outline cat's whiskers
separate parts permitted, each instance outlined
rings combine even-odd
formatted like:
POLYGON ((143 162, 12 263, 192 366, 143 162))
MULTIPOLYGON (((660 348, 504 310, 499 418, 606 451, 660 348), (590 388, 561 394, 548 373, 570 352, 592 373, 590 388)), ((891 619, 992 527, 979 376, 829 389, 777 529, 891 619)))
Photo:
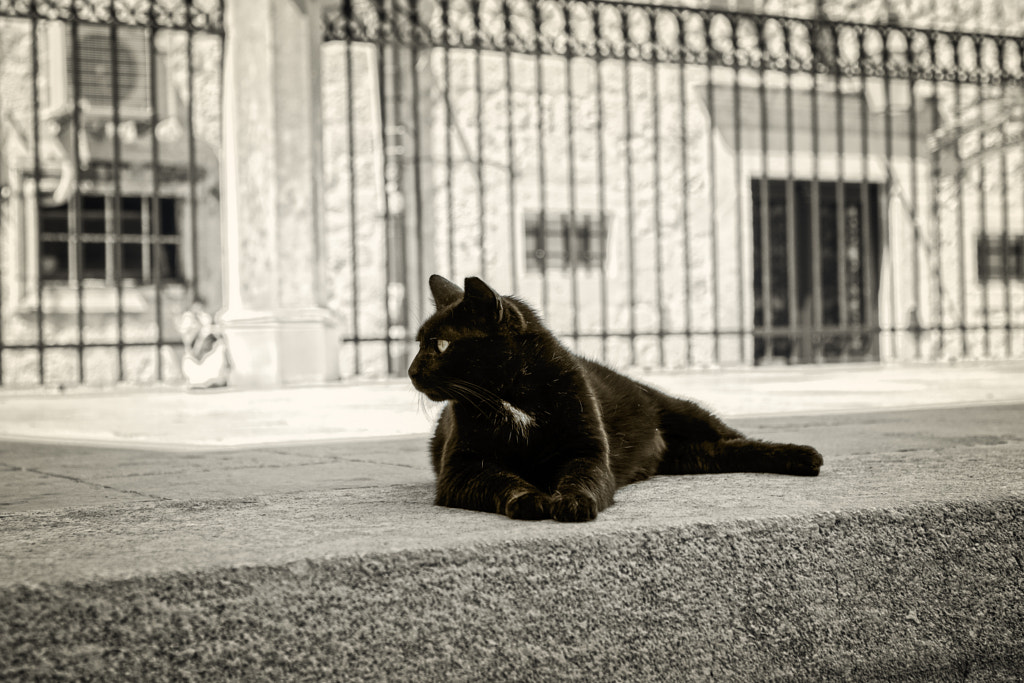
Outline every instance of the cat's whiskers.
POLYGON ((476 408, 482 413, 501 411, 503 402, 496 394, 485 388, 475 384, 461 380, 452 380, 448 385, 448 389, 460 396, 476 408), (484 409, 489 407, 490 411, 484 409))
POLYGON ((423 415, 429 417, 434 412, 427 404, 427 399, 425 395, 419 392, 418 399, 418 412, 423 415))
POLYGON ((515 436, 524 441, 528 440, 529 428, 535 425, 535 418, 499 396, 490 390, 476 384, 459 380, 450 383, 449 388, 454 393, 461 396, 482 413, 491 413, 502 422, 510 425, 509 442, 515 436))

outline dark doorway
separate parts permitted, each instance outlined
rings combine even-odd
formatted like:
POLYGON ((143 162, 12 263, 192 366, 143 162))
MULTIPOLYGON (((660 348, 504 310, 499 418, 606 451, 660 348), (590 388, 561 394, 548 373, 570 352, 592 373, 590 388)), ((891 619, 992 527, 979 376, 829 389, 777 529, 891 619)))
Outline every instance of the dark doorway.
POLYGON ((818 182, 817 199, 810 181, 756 180, 752 182, 753 216, 755 331, 755 364, 872 361, 879 359, 878 328, 879 230, 882 187, 876 184, 818 182), (815 198, 818 206, 817 221, 813 209, 815 198))

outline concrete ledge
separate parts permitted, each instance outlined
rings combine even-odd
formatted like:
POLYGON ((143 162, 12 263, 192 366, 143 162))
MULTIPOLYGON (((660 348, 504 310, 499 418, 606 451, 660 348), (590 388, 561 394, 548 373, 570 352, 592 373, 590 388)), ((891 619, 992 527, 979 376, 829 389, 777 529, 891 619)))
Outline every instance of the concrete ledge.
POLYGON ((580 527, 541 537, 458 547, 352 554, 276 564, 161 573, 116 580, 9 585, 0 590, 2 678, 12 680, 74 678, 245 680, 837 680, 966 681, 1017 680, 1024 667, 1024 581, 1020 553, 1024 542, 1024 498, 984 502, 952 502, 904 507, 591 533, 580 527))
POLYGON ((338 378, 338 346, 335 322, 329 310, 316 308, 268 311, 229 310, 222 313, 221 320, 230 355, 232 366, 230 382, 232 386, 252 387, 257 386, 265 387, 327 382, 338 378))
POLYGON ((1014 681, 1024 669, 1024 432, 1020 406, 1006 405, 863 414, 747 418, 734 423, 754 436, 815 444, 827 458, 821 476, 812 479, 754 474, 656 478, 620 490, 616 504, 588 525, 514 522, 500 516, 434 507, 422 438, 176 452, 0 442, 0 480, 26 491, 19 512, 0 512, 0 679, 405 680, 771 680, 1014 681), (44 489, 58 497, 39 501, 44 489))

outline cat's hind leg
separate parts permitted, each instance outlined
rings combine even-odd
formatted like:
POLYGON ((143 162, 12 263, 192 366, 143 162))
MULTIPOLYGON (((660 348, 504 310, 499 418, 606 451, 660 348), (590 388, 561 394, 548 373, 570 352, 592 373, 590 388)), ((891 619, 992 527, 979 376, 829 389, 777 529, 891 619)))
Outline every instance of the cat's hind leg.
POLYGON ((765 472, 805 476, 817 476, 823 463, 822 456, 812 446, 762 441, 748 438, 736 430, 726 425, 717 417, 694 403, 668 397, 667 402, 663 397, 660 418, 660 429, 667 446, 657 470, 657 474, 690 474, 740 472, 765 472))
POLYGON ((759 472, 806 476, 817 476, 823 463, 823 457, 812 447, 804 445, 769 442, 740 437, 711 441, 671 444, 658 468, 658 474, 693 474, 739 472, 759 472))

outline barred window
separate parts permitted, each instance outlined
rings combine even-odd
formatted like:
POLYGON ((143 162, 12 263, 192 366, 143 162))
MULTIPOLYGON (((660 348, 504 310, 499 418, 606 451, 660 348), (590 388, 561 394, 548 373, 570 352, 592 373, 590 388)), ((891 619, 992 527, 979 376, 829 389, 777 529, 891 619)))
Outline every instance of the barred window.
POLYGON ((179 254, 181 244, 177 216, 177 200, 170 198, 153 199, 148 197, 128 196, 120 197, 119 212, 115 197, 82 194, 77 213, 67 204, 40 207, 40 273, 43 280, 72 282, 84 279, 99 279, 111 284, 119 282, 152 283, 158 278, 165 280, 176 280, 182 277, 179 254))
POLYGON ((1024 280, 1024 235, 980 235, 978 241, 978 272, 980 281, 1024 280))
POLYGON ((528 271, 567 270, 574 268, 586 269, 599 268, 603 265, 606 253, 607 230, 607 216, 601 214, 569 213, 545 213, 529 213, 525 219, 525 233, 526 263, 528 271))

